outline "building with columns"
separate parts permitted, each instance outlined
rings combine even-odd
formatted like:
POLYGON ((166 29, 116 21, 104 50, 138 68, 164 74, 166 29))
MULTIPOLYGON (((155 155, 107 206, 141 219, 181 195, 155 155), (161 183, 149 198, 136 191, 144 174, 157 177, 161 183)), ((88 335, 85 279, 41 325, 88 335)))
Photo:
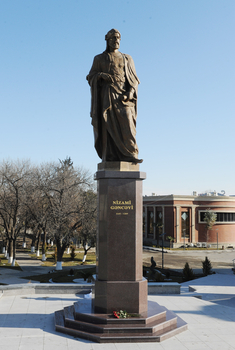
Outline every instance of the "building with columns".
POLYGON ((202 195, 195 194, 191 196, 183 195, 145 196, 143 198, 143 234, 144 242, 159 245, 163 244, 159 236, 164 232, 164 246, 169 245, 170 240, 166 238, 170 236, 174 239, 173 247, 179 247, 185 244, 191 244, 205 247, 207 243, 213 246, 226 247, 231 246, 235 247, 235 197, 231 196, 219 195, 213 193, 202 195), (217 214, 216 222, 212 229, 207 232, 205 222, 203 221, 205 213, 208 208, 217 214))

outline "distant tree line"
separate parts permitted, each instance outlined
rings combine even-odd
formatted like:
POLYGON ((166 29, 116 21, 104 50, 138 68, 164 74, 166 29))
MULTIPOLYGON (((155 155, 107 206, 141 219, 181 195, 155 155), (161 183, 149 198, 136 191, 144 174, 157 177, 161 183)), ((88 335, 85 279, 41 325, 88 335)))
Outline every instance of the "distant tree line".
POLYGON ((0 164, 0 233, 2 244, 9 253, 9 262, 15 265, 16 253, 16 243, 20 236, 31 238, 31 244, 37 251, 40 239, 42 239, 42 256, 45 256, 45 247, 48 239, 52 240, 56 245, 57 249, 57 269, 60 269, 62 265, 62 259, 65 249, 71 244, 71 240, 79 238, 83 245, 86 251, 88 248, 88 242, 94 245, 96 230, 96 193, 94 189, 94 184, 88 171, 74 166, 70 158, 54 162, 46 163, 39 166, 32 165, 29 161, 2 161, 0 164))

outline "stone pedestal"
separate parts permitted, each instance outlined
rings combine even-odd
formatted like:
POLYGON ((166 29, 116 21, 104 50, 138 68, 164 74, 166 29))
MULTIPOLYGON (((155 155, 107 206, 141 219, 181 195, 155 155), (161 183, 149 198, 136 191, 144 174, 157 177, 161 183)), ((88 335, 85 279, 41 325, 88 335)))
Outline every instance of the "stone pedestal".
POLYGON ((94 312, 103 313, 111 313, 115 310, 123 309, 130 313, 135 313, 142 314, 147 312, 147 281, 142 278, 142 180, 146 177, 145 173, 139 171, 139 165, 135 165, 127 162, 108 162, 99 164, 96 179, 98 183, 98 229, 97 250, 98 266, 95 287, 94 312))
POLYGON ((56 330, 72 336, 90 340, 101 343, 159 342, 173 336, 187 329, 186 323, 173 313, 154 302, 147 301, 147 281, 142 278, 142 181, 145 177, 145 173, 139 172, 139 166, 124 162, 110 162, 99 164, 96 179, 98 183, 98 220, 97 255, 98 259, 97 266, 97 279, 95 283, 95 296, 92 302, 88 299, 55 312, 55 324, 56 330), (113 311, 119 311, 124 309, 130 314, 140 314, 132 317, 116 319, 113 315, 113 311))

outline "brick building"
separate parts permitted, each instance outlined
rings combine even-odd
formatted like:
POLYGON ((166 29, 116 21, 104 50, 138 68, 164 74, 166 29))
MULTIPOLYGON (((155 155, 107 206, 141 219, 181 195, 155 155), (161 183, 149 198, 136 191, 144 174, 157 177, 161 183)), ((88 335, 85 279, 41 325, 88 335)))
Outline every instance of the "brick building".
POLYGON ((199 246, 205 246, 206 243, 212 246, 217 246, 217 239, 219 247, 235 246, 235 197, 231 196, 219 195, 215 193, 202 195, 198 195, 194 193, 195 195, 191 196, 181 195, 147 196, 143 196, 143 232, 144 242, 147 241, 157 245, 161 243, 160 233, 166 233, 164 237, 164 246, 170 245, 166 237, 170 236, 174 238, 174 247, 178 247, 184 244, 196 244, 199 246), (207 232, 204 220, 204 212, 209 208, 217 214, 217 219, 215 224, 212 229, 207 232))

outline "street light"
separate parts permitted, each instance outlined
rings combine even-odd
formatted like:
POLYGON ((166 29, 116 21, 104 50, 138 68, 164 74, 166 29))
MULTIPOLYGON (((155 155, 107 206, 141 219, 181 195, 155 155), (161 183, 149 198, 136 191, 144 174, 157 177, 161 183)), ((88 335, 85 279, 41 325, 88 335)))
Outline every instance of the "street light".
POLYGON ((161 237, 162 241, 162 270, 164 267, 164 258, 163 245, 163 241, 164 235, 167 233, 163 233, 158 237, 161 237))

